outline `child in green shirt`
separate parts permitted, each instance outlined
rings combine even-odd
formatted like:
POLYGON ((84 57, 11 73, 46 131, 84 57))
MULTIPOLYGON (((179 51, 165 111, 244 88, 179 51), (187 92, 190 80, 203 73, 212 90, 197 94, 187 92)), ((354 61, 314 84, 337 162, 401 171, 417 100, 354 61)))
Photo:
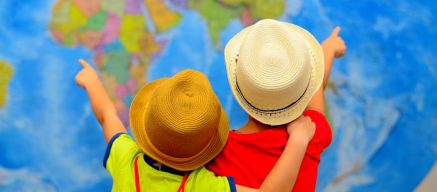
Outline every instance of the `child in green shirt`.
MULTIPOLYGON (((128 135, 125 128, 118 117, 116 111, 94 69, 86 61, 80 60, 83 69, 78 73, 75 79, 78 85, 84 88, 88 94, 95 116, 103 128, 104 137, 108 145, 104 160, 104 165, 113 178, 113 191, 248 191, 258 191, 244 186, 235 185, 232 177, 218 177, 203 166, 210 161, 220 153, 227 141, 229 126, 227 117, 211 87, 207 78, 199 72, 192 70, 186 70, 178 73, 173 77, 156 80, 146 85, 139 90, 132 103, 130 110, 130 125, 136 142, 128 135)), ((261 191, 291 191, 295 180, 308 143, 314 135, 315 128, 313 123, 307 118, 303 116, 287 125, 287 130, 290 136, 284 152, 260 188, 261 191)))

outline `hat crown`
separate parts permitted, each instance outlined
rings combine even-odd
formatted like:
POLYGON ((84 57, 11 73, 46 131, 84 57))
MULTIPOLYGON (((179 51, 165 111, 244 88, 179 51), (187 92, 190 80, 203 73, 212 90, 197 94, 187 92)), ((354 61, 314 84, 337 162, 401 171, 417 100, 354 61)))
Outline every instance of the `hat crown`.
POLYGON ((311 61, 308 49, 306 43, 296 30, 295 31, 282 22, 268 20, 262 20, 250 27, 247 34, 244 38, 239 50, 236 67, 236 81, 243 97, 254 107, 263 110, 277 110, 289 106, 300 99, 307 89, 311 75, 311 61))
POLYGON ((185 70, 172 77, 172 81, 167 81, 157 88, 152 97, 144 120, 146 125, 145 130, 149 136, 150 142, 158 151, 166 156, 177 158, 183 158, 194 157, 202 151, 209 143, 214 135, 217 131, 221 112, 221 107, 206 77, 202 74, 192 70, 185 70))

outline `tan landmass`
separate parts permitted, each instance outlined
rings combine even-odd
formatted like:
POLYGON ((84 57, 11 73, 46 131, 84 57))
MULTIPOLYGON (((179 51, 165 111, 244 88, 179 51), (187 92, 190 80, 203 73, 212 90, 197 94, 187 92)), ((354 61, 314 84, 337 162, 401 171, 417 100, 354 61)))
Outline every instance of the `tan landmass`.
POLYGON ((170 10, 163 0, 146 0, 144 1, 154 25, 158 33, 161 33, 166 31, 178 24, 181 19, 181 15, 178 13, 170 10))

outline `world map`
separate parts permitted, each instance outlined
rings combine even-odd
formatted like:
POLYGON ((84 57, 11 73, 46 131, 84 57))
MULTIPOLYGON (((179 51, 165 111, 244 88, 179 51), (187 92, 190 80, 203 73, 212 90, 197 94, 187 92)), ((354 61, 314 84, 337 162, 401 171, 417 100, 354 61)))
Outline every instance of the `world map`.
MULTIPOLYGON (((173 11, 162 0, 148 0, 144 1, 136 0, 99 0, 95 1, 81 0, 57 1, 52 10, 53 14, 50 23, 50 29, 54 39, 64 46, 72 47, 83 46, 89 49, 94 55, 93 61, 101 72, 103 82, 106 88, 114 102, 120 117, 124 123, 128 125, 128 107, 136 91, 146 82, 147 74, 150 64, 162 55, 162 50, 166 48, 169 38, 157 39, 160 35, 172 29, 181 22, 181 13, 173 11)), ((284 10, 285 0, 266 1, 270 4, 261 3, 254 1, 247 3, 240 1, 219 2, 211 0, 202 1, 193 0, 188 2, 180 1, 173 2, 176 8, 196 10, 206 22, 208 33, 212 42, 217 46, 219 42, 219 34, 229 23, 232 19, 237 18, 246 25, 251 24, 254 19, 279 17, 284 10)))
POLYGON ((80 57, 91 62, 98 72, 124 124, 128 126, 129 106, 137 90, 146 83, 162 77, 167 77, 187 68, 198 70, 207 75, 229 118, 232 129, 237 129, 246 123, 248 117, 235 100, 228 85, 223 57, 223 49, 230 38, 246 26, 264 18, 273 18, 299 25, 307 29, 321 42, 337 24, 343 28, 341 34, 348 47, 345 58, 335 61, 326 95, 329 118, 334 133, 333 144, 323 153, 319 171, 317 191, 413 191, 426 175, 437 158, 437 96, 437 66, 435 54, 437 46, 428 40, 437 37, 436 16, 437 7, 435 2, 387 1, 370 0, 353 2, 343 0, 329 1, 309 0, 117 0, 61 0, 41 1, 31 0, 24 2, 6 0, 0 2, 0 82, 0 191, 110 191, 112 179, 101 164, 106 147, 101 129, 93 115, 86 93, 74 84, 74 77, 81 67, 77 62, 80 57))

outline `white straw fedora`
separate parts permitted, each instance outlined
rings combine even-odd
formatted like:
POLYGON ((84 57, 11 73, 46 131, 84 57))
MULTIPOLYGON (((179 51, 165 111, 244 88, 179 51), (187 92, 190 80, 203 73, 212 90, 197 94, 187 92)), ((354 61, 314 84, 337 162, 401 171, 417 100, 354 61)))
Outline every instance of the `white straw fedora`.
POLYGON ((302 114, 311 99, 321 85, 323 80, 324 70, 324 60, 322 48, 315 38, 306 30, 298 26, 289 23, 268 19, 260 21, 253 25, 244 29, 234 36, 228 43, 225 48, 225 59, 228 77, 229 82, 233 93, 240 106, 251 116, 262 123, 270 125, 281 125, 291 122, 302 114))

